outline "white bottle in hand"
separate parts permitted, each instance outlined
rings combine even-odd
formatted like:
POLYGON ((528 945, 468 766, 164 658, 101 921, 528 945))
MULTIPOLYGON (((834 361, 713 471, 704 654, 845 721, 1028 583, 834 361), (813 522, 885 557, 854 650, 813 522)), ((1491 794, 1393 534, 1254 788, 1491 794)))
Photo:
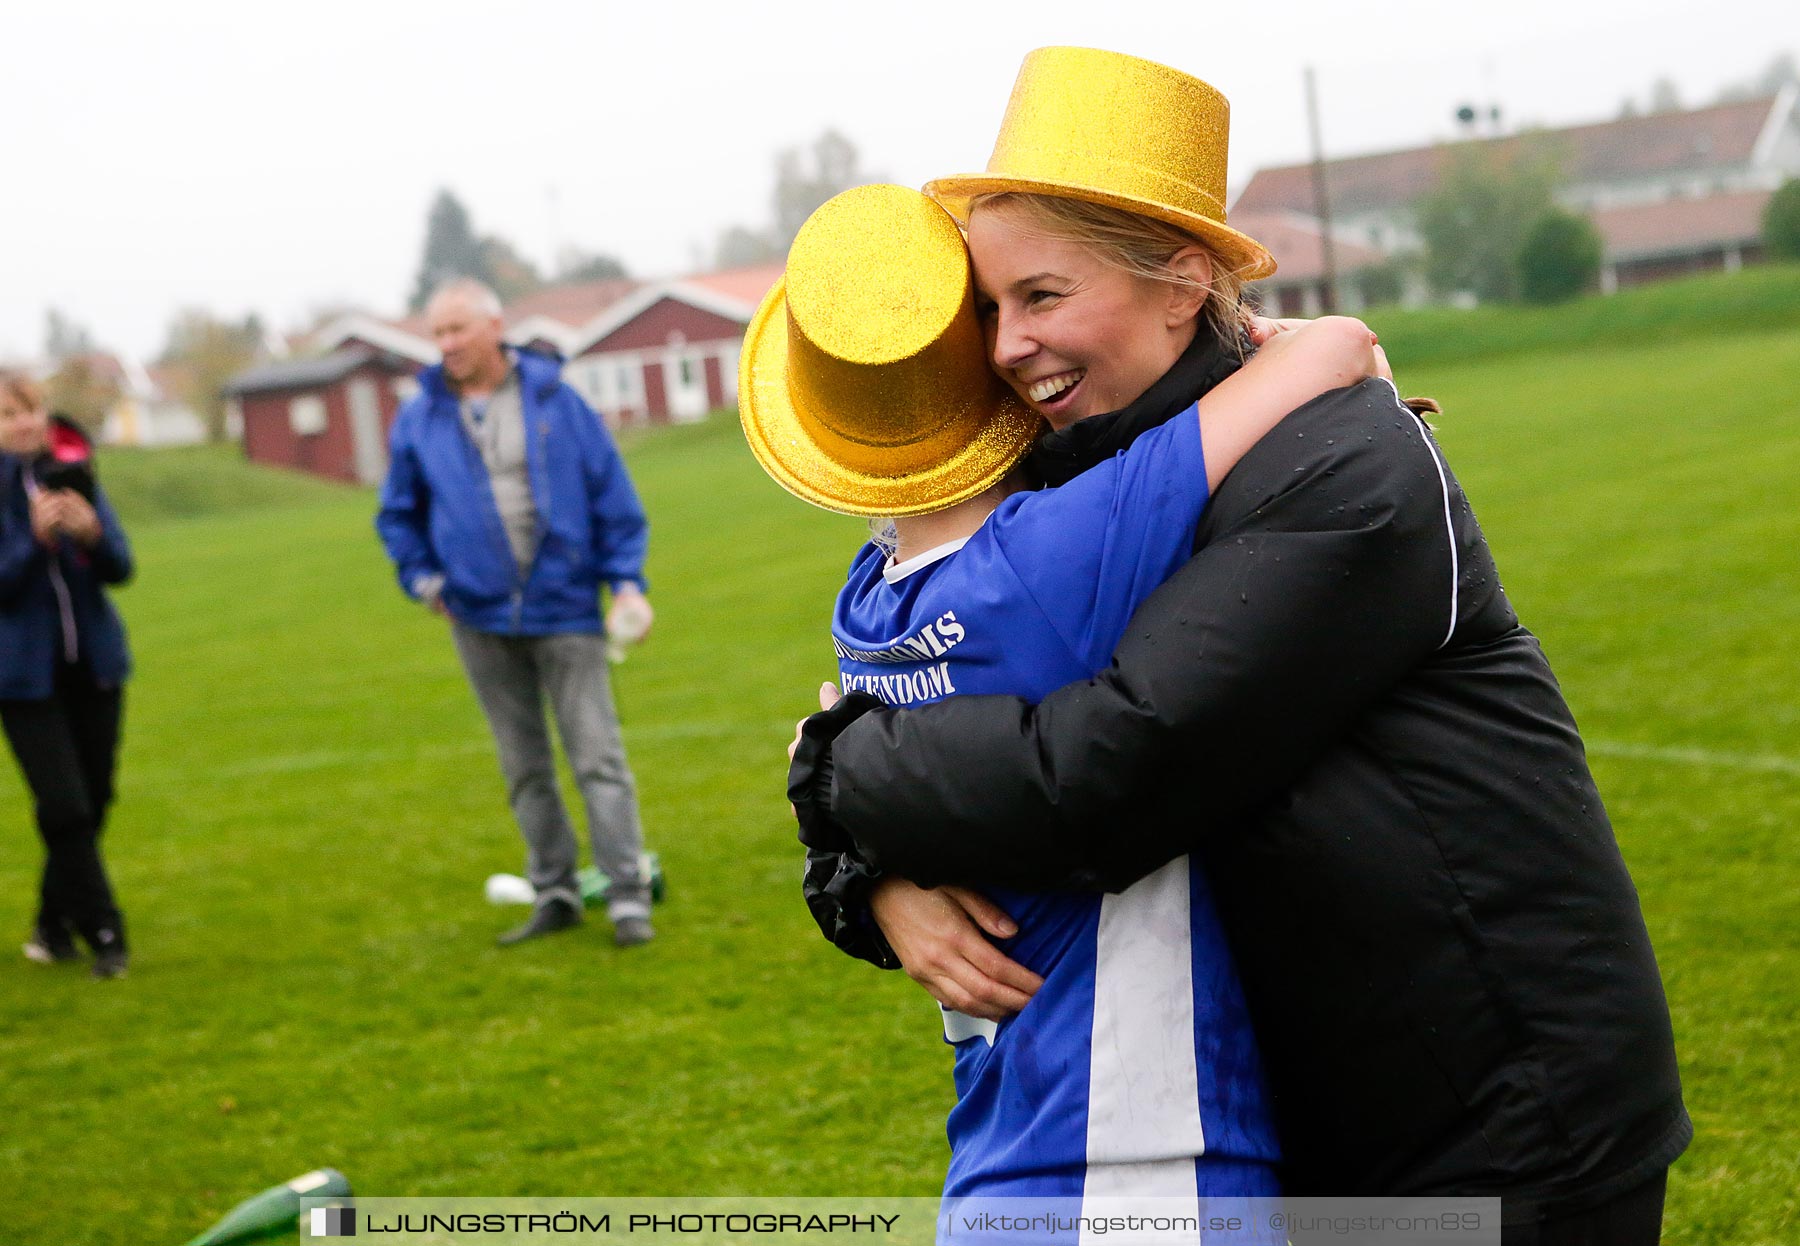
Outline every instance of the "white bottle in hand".
POLYGON ((627 585, 615 594, 606 617, 608 659, 615 664, 623 662, 628 648, 642 641, 648 633, 654 619, 654 613, 646 596, 633 585, 627 585))

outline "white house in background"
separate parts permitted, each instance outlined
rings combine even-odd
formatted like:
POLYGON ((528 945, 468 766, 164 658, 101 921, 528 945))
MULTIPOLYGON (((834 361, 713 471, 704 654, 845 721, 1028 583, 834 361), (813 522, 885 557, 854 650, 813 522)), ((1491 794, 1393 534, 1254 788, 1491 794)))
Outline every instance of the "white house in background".
MULTIPOLYGON (((144 365, 129 355, 97 349, 82 357, 92 375, 116 388, 117 396, 104 415, 97 439, 103 445, 154 447, 194 444, 207 439, 203 421, 180 396, 183 380, 179 369, 163 365, 144 365)), ((6 366, 19 368, 42 382, 57 370, 58 362, 41 358, 8 362, 6 366)))
MULTIPOLYGON (((1762 259, 1759 216, 1770 194, 1787 179, 1800 176, 1800 89, 1790 85, 1774 95, 1691 110, 1621 118, 1608 122, 1473 141, 1502 155, 1551 155, 1559 161, 1563 180, 1555 195, 1562 206, 1593 218, 1605 244, 1602 284, 1605 290, 1699 270, 1728 269, 1762 259)), ((1334 241, 1393 255, 1421 247, 1412 205, 1435 188, 1455 145, 1440 145, 1327 161, 1325 175, 1334 241)), ((1258 170, 1229 208, 1230 222, 1302 216, 1318 224, 1310 163, 1258 170)), ((1289 262, 1271 243, 1279 267, 1289 262)))
MULTIPOLYGON (((1277 260, 1277 273, 1250 286, 1263 313, 1280 317, 1316 317, 1326 312, 1324 246, 1324 234, 1315 218, 1294 212, 1260 214, 1234 211, 1229 216, 1230 225, 1261 242, 1277 260)), ((1390 301, 1397 296, 1407 302, 1422 302, 1427 294, 1416 276, 1409 287, 1397 291, 1377 290, 1371 286, 1375 273, 1385 273, 1388 257, 1384 252, 1337 236, 1333 235, 1333 265, 1336 275, 1336 311, 1353 315, 1372 302, 1390 301)))
POLYGON ((143 366, 128 356, 118 355, 120 396, 107 413, 100 434, 101 444, 148 447, 196 444, 206 440, 207 430, 201 417, 179 396, 183 377, 178 369, 164 365, 143 366))

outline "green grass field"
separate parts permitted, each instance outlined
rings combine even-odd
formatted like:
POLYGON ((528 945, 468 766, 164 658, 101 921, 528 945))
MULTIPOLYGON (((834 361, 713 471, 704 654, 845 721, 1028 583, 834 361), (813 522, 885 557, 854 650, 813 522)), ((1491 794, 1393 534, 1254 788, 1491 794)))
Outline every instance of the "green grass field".
MULTIPOLYGON (((649 837, 671 878, 656 944, 620 954, 602 921, 558 939, 500 952, 491 937, 518 916, 483 903, 482 878, 520 863, 489 741, 440 623, 400 598, 370 529, 371 494, 244 467, 226 450, 107 456, 102 467, 140 553, 139 581, 119 595, 138 656, 109 858, 137 948, 131 976, 114 984, 0 955, 0 1242, 174 1246, 245 1195, 319 1165, 336 1165, 367 1195, 932 1195, 942 1177, 949 1070, 930 1002, 904 979, 845 960, 820 942, 798 899, 798 854, 780 790, 784 743, 832 666, 825 630, 830 600, 862 528, 794 502, 761 476, 730 419, 633 438, 626 453, 652 516, 656 634, 616 675, 649 837)), ((1698 1137, 1672 1177, 1666 1241, 1686 1245, 1799 1241, 1800 961, 1800 643, 1800 326, 1777 315, 1720 333, 1683 286, 1567 310, 1562 334, 1483 315, 1466 330, 1375 322, 1394 351, 1404 390, 1442 399, 1441 437, 1486 526, 1513 601, 1544 641, 1582 725, 1662 958, 1698 1137), (1615 326, 1636 315, 1661 326, 1639 339, 1615 326)), ((0 797, 0 936, 26 934, 39 856, 21 784, 7 771, 0 797)))

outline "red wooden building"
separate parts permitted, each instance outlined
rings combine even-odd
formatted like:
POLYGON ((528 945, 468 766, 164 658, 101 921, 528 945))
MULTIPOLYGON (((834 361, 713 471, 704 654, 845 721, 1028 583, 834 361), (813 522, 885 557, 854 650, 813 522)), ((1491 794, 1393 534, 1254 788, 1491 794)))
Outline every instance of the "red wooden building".
MULTIPOLYGON (((735 406, 739 352, 747 322, 785 267, 779 262, 654 283, 618 279, 542 290, 506 306, 507 339, 515 345, 552 349, 566 359, 564 377, 613 427, 703 419, 710 411, 735 406)), ((393 322, 355 314, 344 317, 323 332, 319 345, 334 350, 355 346, 397 355, 422 365, 436 362, 438 355, 419 316, 393 322)))
MULTIPOLYGON (((613 426, 698 420, 736 403, 738 359, 747 321, 784 269, 778 262, 655 284, 621 279, 544 289, 506 307, 507 341, 553 352, 565 357, 564 378, 613 426)), ((377 484, 386 470, 387 434, 399 406, 416 386, 412 373, 439 360, 422 316, 390 321, 358 314, 343 316, 316 336, 314 347, 330 352, 320 357, 266 365, 239 375, 226 387, 242 425, 246 456, 255 461, 305 470, 337 479, 377 484)))
POLYGON ((393 353, 353 345, 318 358, 264 365, 238 375, 224 388, 236 419, 241 421, 244 451, 251 461, 297 469, 352 483, 379 483, 387 466, 387 434, 400 405, 412 390, 414 363, 393 353))
POLYGON ((641 287, 589 322, 568 344, 565 378, 615 425, 702 420, 710 411, 736 406, 738 362, 746 326, 754 311, 784 269, 776 263, 641 287))

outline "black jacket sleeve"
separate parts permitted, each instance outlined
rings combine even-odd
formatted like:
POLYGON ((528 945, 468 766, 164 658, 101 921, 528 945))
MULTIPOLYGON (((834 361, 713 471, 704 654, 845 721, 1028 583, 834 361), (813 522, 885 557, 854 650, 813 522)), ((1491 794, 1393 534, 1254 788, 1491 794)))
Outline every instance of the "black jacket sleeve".
POLYGON ((839 700, 832 709, 810 717, 803 726, 790 769, 789 798, 799 823, 799 837, 807 851, 801 886, 810 913, 828 941, 847 954, 891 970, 901 965, 873 918, 868 902, 869 893, 881 874, 831 819, 828 803, 831 767, 831 742, 847 723, 881 703, 863 692, 853 692, 839 700))
POLYGON ((131 548, 121 523, 104 491, 96 485, 93 503, 102 531, 101 540, 88 553, 97 579, 103 584, 122 585, 131 579, 134 568, 131 548))
POLYGON ((901 968, 901 963, 875 921, 869 907, 869 894, 881 874, 855 851, 826 852, 808 848, 801 886, 811 915, 828 941, 845 953, 885 969, 901 968))
POLYGON ((833 766, 826 776, 830 817, 877 867, 920 883, 1116 890, 1193 847, 1195 837, 1277 797, 1362 711, 1447 640, 1453 626, 1458 571, 1451 509, 1462 504, 1428 434, 1385 382, 1371 381, 1325 395, 1286 418, 1224 481, 1203 518, 1195 557, 1136 612, 1108 670, 1032 705, 1012 697, 963 697, 911 710, 873 709, 847 724, 832 744, 833 766), (1204 803, 1181 817, 1155 816, 1145 807, 1164 779, 1179 775, 1178 798, 1204 803))

